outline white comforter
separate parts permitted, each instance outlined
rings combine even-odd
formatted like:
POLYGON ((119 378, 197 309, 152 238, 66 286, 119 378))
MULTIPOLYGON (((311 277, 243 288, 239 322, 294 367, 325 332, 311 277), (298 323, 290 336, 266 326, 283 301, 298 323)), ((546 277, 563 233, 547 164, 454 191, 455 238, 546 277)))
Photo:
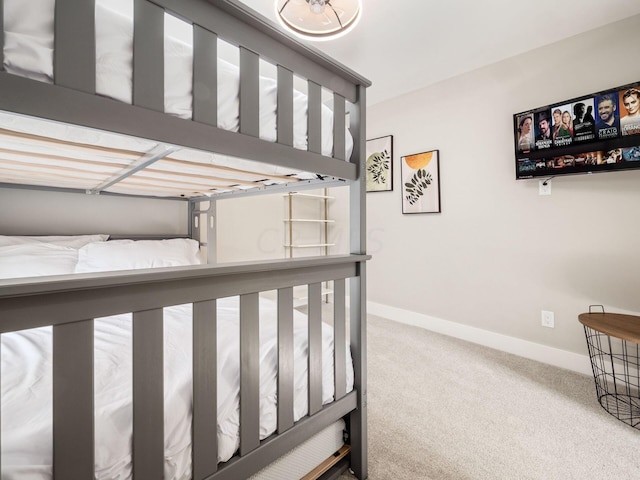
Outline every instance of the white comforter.
MULTIPOLYGON (((49 83, 53 81, 54 31, 54 16, 55 0, 4 0, 4 65, 7 72, 49 83)), ((108 0, 97 0, 96 5, 96 93, 128 103, 132 103, 132 78, 133 34, 132 19, 125 13, 112 11, 113 7, 127 2, 108 0)), ((192 118, 192 67, 193 57, 192 46, 169 33, 164 41, 165 59, 165 112, 184 118, 192 118)), ((229 62, 218 58, 218 127, 237 132, 239 125, 239 80, 238 67, 229 62)), ((260 76, 260 138, 270 141, 276 141, 277 82, 269 76, 260 76)), ((307 96, 298 91, 294 91, 294 148, 307 149, 307 96)), ((331 156, 333 147, 333 115, 329 107, 322 105, 322 154, 331 156)), ((352 136, 346 130, 346 159, 350 158, 353 145, 352 136)), ((172 18, 165 23, 171 26, 172 18)))

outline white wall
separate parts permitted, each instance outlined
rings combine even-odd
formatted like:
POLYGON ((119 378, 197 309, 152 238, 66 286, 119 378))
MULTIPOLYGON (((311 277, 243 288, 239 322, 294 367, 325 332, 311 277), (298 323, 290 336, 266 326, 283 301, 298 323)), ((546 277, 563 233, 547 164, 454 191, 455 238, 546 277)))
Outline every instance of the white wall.
MULTIPOLYGON (((288 240, 288 224, 284 222, 288 215, 286 192, 276 194, 252 196, 219 200, 216 205, 217 223, 217 254, 218 262, 232 262, 289 258, 289 251, 283 247, 288 240)), ((329 201, 329 218, 336 221, 330 225, 328 235, 329 243, 336 244, 328 250, 331 255, 348 253, 348 187, 328 189, 328 195, 334 198, 329 201)), ((323 201, 318 199, 296 198, 294 202, 294 216, 298 218, 322 218, 321 208, 323 201)), ((318 243, 324 233, 319 224, 307 224, 299 223, 294 225, 294 243, 318 243)), ((325 254, 323 249, 296 249, 293 256, 297 257, 325 254)), ((306 190, 302 193, 323 194, 323 190, 306 190)))
MULTIPOLYGON (((538 196, 538 180, 515 180, 512 114, 528 109, 640 80, 640 15, 368 108, 367 138, 394 134, 394 191, 367 195, 370 264, 368 280, 368 298, 375 304, 416 313, 416 322, 432 317, 576 353, 586 354, 585 337, 576 317, 591 304, 604 304, 607 311, 640 312, 640 171, 564 177, 552 180, 552 196, 538 196), (401 215, 400 156, 439 148, 442 214, 401 215), (542 328, 539 321, 542 309, 555 312, 555 329, 542 328)), ((425 48, 437 48, 437 44, 425 44, 425 48)))

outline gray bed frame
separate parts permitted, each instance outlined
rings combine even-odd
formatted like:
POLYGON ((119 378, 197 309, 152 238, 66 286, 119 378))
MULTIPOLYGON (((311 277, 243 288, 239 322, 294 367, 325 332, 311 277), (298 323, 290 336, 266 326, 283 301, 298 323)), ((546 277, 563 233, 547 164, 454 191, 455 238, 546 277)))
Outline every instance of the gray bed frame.
MULTIPOLYGON (((236 0, 135 0, 135 13, 133 105, 95 95, 94 1, 88 0, 56 0, 54 85, 0 72, 0 110, 140 137, 307 171, 349 184, 350 255, 225 265, 207 265, 0 281, 0 333, 53 325, 54 478, 68 480, 93 478, 94 463, 93 388, 93 318, 133 311, 134 398, 133 461, 135 479, 163 478, 163 434, 162 307, 192 302, 194 309, 193 479, 245 479, 338 419, 348 420, 349 466, 360 480, 367 478, 366 295, 366 246, 364 165, 366 89, 370 82, 310 47, 280 33, 274 25, 236 0), (241 295, 241 441, 239 453, 226 463, 217 465, 216 405, 216 299, 232 295, 241 295), (163 15, 166 10, 194 25, 194 75, 193 120, 180 119, 163 112, 163 15), (258 293, 277 289, 279 326, 278 429, 270 438, 259 441, 258 293), (345 352, 335 348, 336 401, 323 406, 321 392, 321 283, 334 280, 336 345, 349 334, 355 373, 354 391, 345 393, 345 352), (217 129, 216 96, 206 94, 203 84, 215 92, 216 72, 216 42, 218 37, 240 47, 240 132, 217 129), (293 423, 293 286, 309 285, 309 415, 293 423), (278 137, 275 143, 258 139, 258 59, 264 58, 278 66, 278 137), (344 152, 346 112, 355 149, 349 162, 337 153, 334 158, 320 155, 321 87, 334 91, 334 151, 344 152), (308 152, 293 148, 292 94, 294 73, 308 80, 309 112, 308 152), (349 300, 349 322, 344 314, 349 300)), ((189 210, 191 220, 200 215, 210 215, 211 208, 203 210, 198 199, 192 199, 189 210)), ((190 220, 189 233, 197 239, 199 225, 190 220)), ((345 466, 330 471, 325 477, 336 478, 345 466)), ((0 67, 3 63, 3 40, 0 34, 0 67)), ((0 0, 0 26, 4 3, 0 0)))

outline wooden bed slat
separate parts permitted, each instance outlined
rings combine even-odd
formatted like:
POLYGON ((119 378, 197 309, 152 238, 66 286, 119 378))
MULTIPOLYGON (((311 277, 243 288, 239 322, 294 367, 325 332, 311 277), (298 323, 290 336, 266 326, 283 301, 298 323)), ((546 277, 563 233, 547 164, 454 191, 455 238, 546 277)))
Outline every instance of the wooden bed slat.
POLYGON ((309 80, 308 85, 308 151, 320 154, 322 150, 321 124, 322 120, 322 93, 320 85, 319 85, 309 80))
POLYGON ((293 319, 293 288, 278 289, 278 388, 277 392, 278 404, 277 423, 278 421, 278 433, 281 434, 293 426, 294 422, 294 354, 293 319))
POLYGON ((240 125, 239 129, 240 133, 246 134, 255 137, 259 137, 260 132, 259 117, 259 56, 246 48, 240 47, 240 125))
POLYGON ((321 308, 322 304, 321 291, 321 283, 308 284, 308 392, 309 416, 313 415, 322 409, 322 316, 321 308))
POLYGON ((243 456, 260 446, 259 431, 259 315, 259 295, 255 293, 240 295, 240 430, 240 455, 243 456))
POLYGON ((193 304, 193 434, 193 480, 202 480, 217 470, 217 364, 217 321, 216 300, 197 302, 193 304))
POLYGON ((145 0, 134 0, 134 28, 133 51, 133 103, 138 106, 164 113, 164 9, 157 6, 145 0))
POLYGON ((163 367, 163 312, 161 308, 149 310, 134 312, 133 318, 133 470, 135 479, 161 479, 164 475, 164 380, 163 367))
POLYGON ((346 395, 346 354, 345 350, 346 340, 346 322, 345 318, 346 308, 345 289, 346 283, 344 279, 334 280, 334 369, 335 391, 335 399, 337 400, 346 395))
POLYGON ((92 320, 53 326, 53 411, 54 477, 62 479, 83 478, 94 478, 94 472, 94 336, 94 324, 92 320))
POLYGON ((56 0, 55 4, 54 41, 54 80, 56 84, 90 93, 95 93, 96 78, 95 39, 95 11, 94 0, 56 0))
POLYGON ((345 99, 340 95, 334 93, 333 112, 333 119, 334 123, 333 136, 334 140, 333 147, 333 157, 338 159, 345 160, 346 158, 345 129, 345 124, 346 120, 345 115, 345 99))
POLYGON ((217 35, 197 25, 194 25, 194 48, 193 71, 193 120, 213 126, 217 126, 217 112, 218 108, 217 93, 217 61, 211 61, 217 58, 217 35))
POLYGON ((293 73, 284 67, 278 65, 277 70, 277 142, 286 145, 293 146, 293 113, 294 109, 293 100, 293 73))

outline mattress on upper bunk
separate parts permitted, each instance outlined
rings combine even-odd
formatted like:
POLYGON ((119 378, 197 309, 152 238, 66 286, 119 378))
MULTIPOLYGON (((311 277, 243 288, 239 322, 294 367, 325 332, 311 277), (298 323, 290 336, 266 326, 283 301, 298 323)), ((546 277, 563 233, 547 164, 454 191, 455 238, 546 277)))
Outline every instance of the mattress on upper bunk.
MULTIPOLYGON (((54 31, 55 0, 4 0, 4 67, 7 72, 45 82, 53 83, 54 31)), ((133 0, 96 0, 96 93, 127 103, 132 103, 133 55, 133 0), (117 6, 121 7, 118 13, 112 9, 117 6)), ((181 35, 179 39, 171 35, 172 30, 179 34, 181 28, 176 25, 180 21, 165 13, 165 40, 164 44, 165 60, 165 112, 187 119, 192 117, 193 49, 189 35, 181 35)), ((237 66, 218 57, 218 126, 224 130, 239 131, 239 70, 237 66)), ((260 76, 260 138, 270 141, 276 141, 277 83, 273 77, 260 76)), ((293 147, 307 150, 307 96, 303 93, 294 89, 294 130, 293 147)), ((331 157, 333 149, 333 115, 330 107, 322 104, 322 139, 321 154, 331 157)), ((350 158, 353 147, 353 139, 346 127, 346 159, 350 158)))
MULTIPOLYGON (((52 378, 51 374, 52 327, 2 334, 1 398, 2 412, 2 478, 7 480, 30 479, 50 479, 52 475, 52 378)), ((155 241, 105 241, 106 236, 48 237, 0 237, 0 278, 187 265, 200 264, 197 242, 187 239, 155 241)), ((96 479, 131 478, 132 397, 131 314, 95 319, 95 385, 96 479)), ((191 465, 192 337, 191 304, 164 308, 165 402, 165 479, 190 479, 191 465)), ((231 297, 217 300, 218 396, 218 459, 225 462, 235 453, 239 445, 239 298, 231 297)), ((260 438, 264 439, 276 430, 277 416, 277 302, 260 296, 260 438)), ((307 413, 307 323, 305 315, 294 310, 294 419, 298 420, 307 413)), ((332 402, 334 394, 333 367, 333 330, 323 322, 322 329, 323 372, 322 387, 323 403, 332 402)), ((349 347, 345 346, 347 353, 347 391, 353 390, 353 370, 349 347)))

